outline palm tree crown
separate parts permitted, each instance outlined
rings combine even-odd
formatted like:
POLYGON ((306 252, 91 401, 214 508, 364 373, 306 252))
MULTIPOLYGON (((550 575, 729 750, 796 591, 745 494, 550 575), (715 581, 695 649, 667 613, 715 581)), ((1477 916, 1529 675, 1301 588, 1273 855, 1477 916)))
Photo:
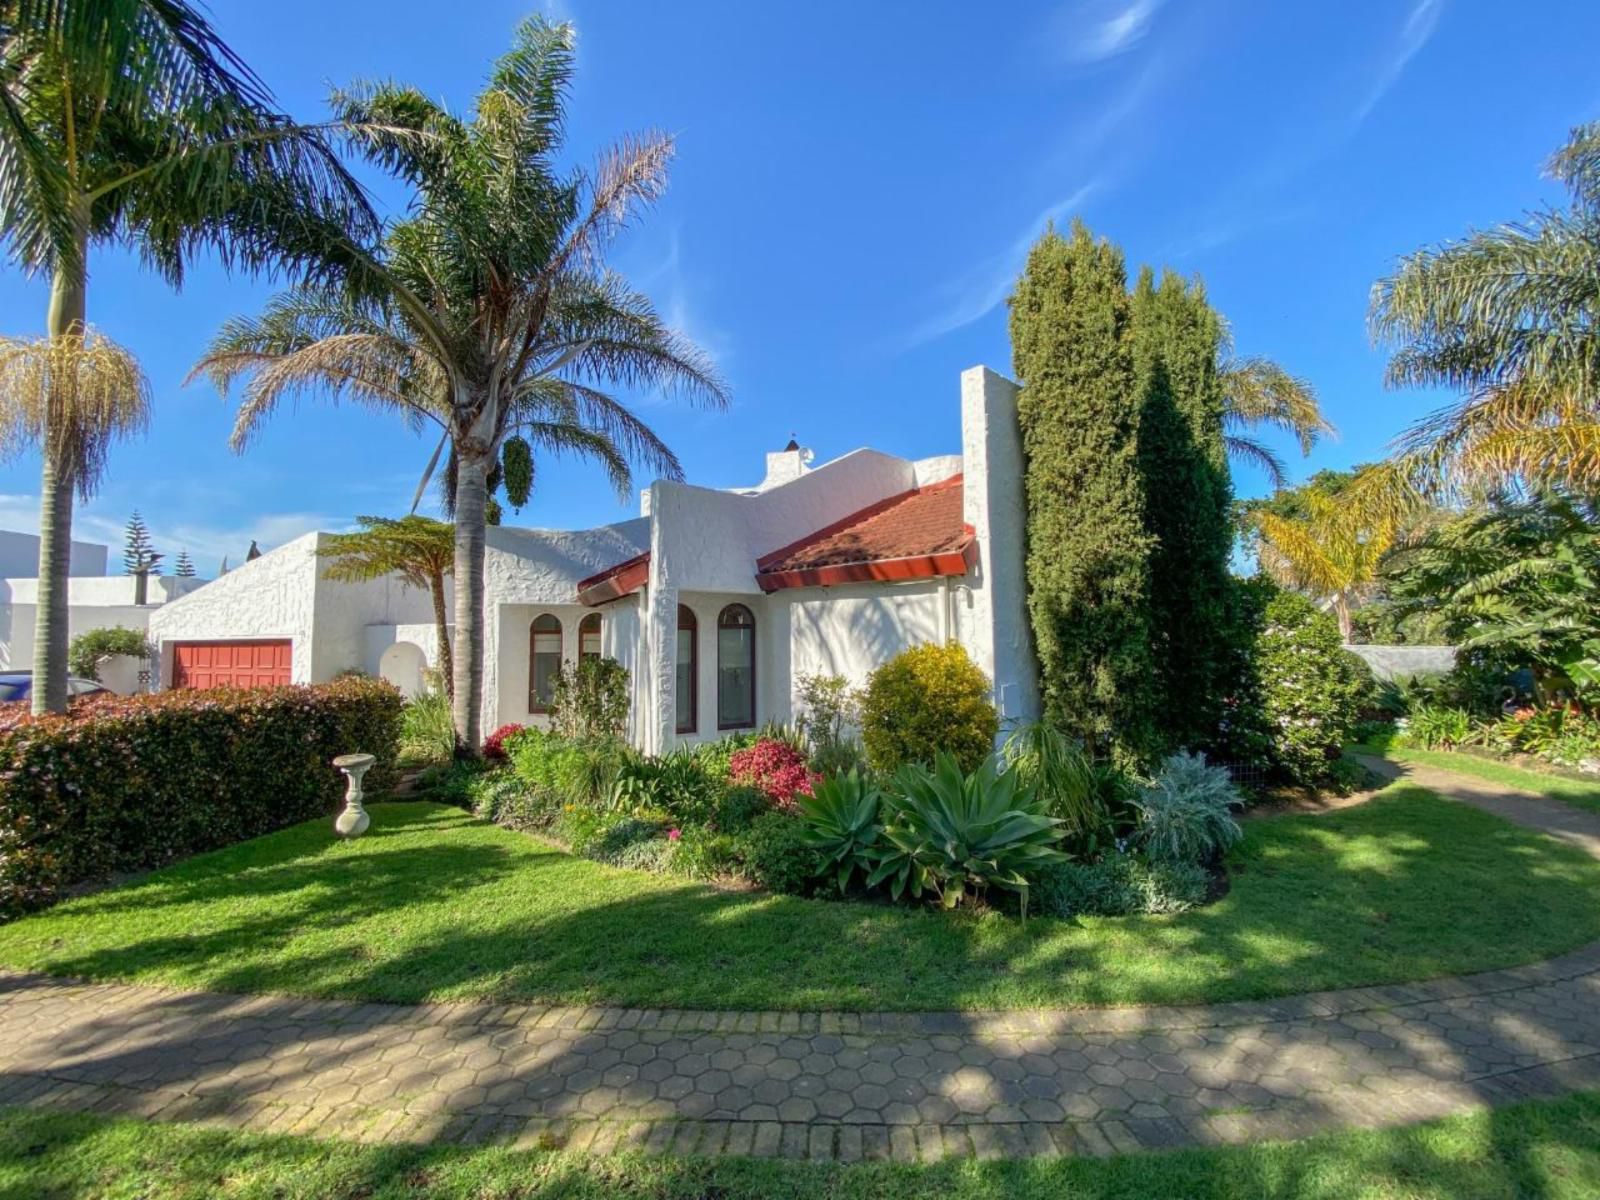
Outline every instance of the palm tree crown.
POLYGON ((18 266, 51 276, 47 333, 52 345, 36 349, 35 358, 57 364, 44 380, 54 396, 3 395, 13 433, 25 427, 42 452, 39 608, 34 657, 34 711, 61 711, 67 699, 67 620, 65 584, 73 489, 86 496, 92 488, 110 435, 143 423, 143 415, 105 425, 105 411, 73 412, 69 398, 97 394, 87 378, 137 369, 111 363, 119 352, 87 329, 88 256, 92 244, 120 244, 136 250, 146 265, 177 286, 194 251, 209 248, 226 263, 252 267, 291 264, 318 269, 342 257, 341 247, 372 230, 375 220, 361 190, 319 133, 299 128, 275 111, 264 87, 185 0, 0 0, 0 238, 18 266), (76 351, 88 356, 79 367, 65 367, 61 357, 76 351))
POLYGON ((519 24, 512 49, 497 62, 469 120, 454 114, 413 88, 393 84, 361 85, 334 95, 334 107, 364 154, 417 189, 411 212, 389 229, 380 252, 335 283, 301 287, 274 299, 259 318, 234 320, 222 329, 198 367, 222 390, 246 379, 233 441, 241 447, 284 397, 308 390, 394 413, 418 427, 438 425, 455 467, 456 721, 463 746, 476 748, 482 683, 482 570, 487 480, 506 437, 516 435, 545 450, 598 458, 621 494, 631 488, 631 462, 673 477, 682 474, 669 448, 606 388, 653 386, 712 407, 726 404, 726 390, 710 360, 663 322, 648 299, 603 265, 606 248, 635 212, 661 195, 674 143, 662 134, 625 139, 601 156, 597 168, 564 173, 557 167, 574 52, 572 29, 536 17, 519 24))
POLYGON ((1393 386, 1444 386, 1461 392, 1463 397, 1416 425, 1399 443, 1411 471, 1438 489, 1480 491, 1515 479, 1539 487, 1567 487, 1593 494, 1600 488, 1600 390, 1595 367, 1600 361, 1600 271, 1596 270, 1595 249, 1600 243, 1600 122, 1577 128, 1547 169, 1570 193, 1567 208, 1536 211, 1520 222, 1471 233, 1465 240, 1415 252, 1373 288, 1371 322, 1377 338, 1396 345, 1387 376, 1393 386))
POLYGON ((438 660, 445 689, 448 694, 454 685, 444 579, 453 569, 455 537, 452 525, 414 514, 398 519, 364 516, 357 517, 358 531, 332 535, 318 554, 330 560, 323 573, 327 579, 357 583, 396 574, 411 586, 429 591, 434 610, 438 660))

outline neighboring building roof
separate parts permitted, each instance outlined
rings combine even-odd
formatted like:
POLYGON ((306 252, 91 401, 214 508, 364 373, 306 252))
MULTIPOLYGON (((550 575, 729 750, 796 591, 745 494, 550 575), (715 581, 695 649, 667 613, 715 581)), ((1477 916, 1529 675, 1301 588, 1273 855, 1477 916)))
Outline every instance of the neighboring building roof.
POLYGON ((606 603, 632 593, 645 586, 649 576, 650 554, 648 550, 609 568, 579 581, 577 587, 579 603, 592 607, 606 603))
POLYGON ((965 574, 974 564, 976 547, 974 530, 963 522, 963 479, 959 474, 938 483, 895 495, 850 515, 798 541, 762 557, 757 564, 757 582, 763 591, 870 581, 882 582, 965 574))

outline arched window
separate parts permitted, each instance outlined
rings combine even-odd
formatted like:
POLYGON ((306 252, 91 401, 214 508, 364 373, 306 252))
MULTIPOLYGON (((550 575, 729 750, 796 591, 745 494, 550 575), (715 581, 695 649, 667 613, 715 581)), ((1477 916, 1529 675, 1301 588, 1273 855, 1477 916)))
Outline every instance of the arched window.
POLYGON ((697 620, 692 610, 681 603, 678 608, 676 666, 675 682, 676 732, 680 734, 691 734, 697 731, 697 711, 698 687, 697 620))
POLYGON ((717 642, 718 728, 723 730, 755 727, 756 714, 755 621, 749 609, 739 604, 732 604, 723 609, 718 619, 717 642))
POLYGON ((601 645, 602 619, 600 614, 596 611, 585 616, 579 624, 579 661, 589 658, 597 658, 601 656, 601 645))
POLYGON ((536 617, 530 627, 529 711, 533 713, 548 712, 562 660, 562 626, 558 618, 548 613, 536 617))

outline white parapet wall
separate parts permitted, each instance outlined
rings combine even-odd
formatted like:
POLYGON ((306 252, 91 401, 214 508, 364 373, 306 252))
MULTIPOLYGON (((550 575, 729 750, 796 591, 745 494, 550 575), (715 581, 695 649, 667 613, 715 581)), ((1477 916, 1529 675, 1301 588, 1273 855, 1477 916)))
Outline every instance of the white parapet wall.
POLYGON ((1346 648, 1365 661, 1375 677, 1381 680, 1445 674, 1455 667, 1457 648, 1448 646, 1347 644, 1346 648))

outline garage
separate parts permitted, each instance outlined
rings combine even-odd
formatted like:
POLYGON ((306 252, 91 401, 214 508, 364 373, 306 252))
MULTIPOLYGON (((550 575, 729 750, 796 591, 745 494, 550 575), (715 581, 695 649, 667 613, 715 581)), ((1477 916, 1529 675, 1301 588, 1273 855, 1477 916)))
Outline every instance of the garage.
POLYGON ((203 689, 221 686, 252 687, 288 684, 291 680, 292 644, 288 639, 275 640, 220 641, 181 643, 174 646, 172 687, 203 689))

